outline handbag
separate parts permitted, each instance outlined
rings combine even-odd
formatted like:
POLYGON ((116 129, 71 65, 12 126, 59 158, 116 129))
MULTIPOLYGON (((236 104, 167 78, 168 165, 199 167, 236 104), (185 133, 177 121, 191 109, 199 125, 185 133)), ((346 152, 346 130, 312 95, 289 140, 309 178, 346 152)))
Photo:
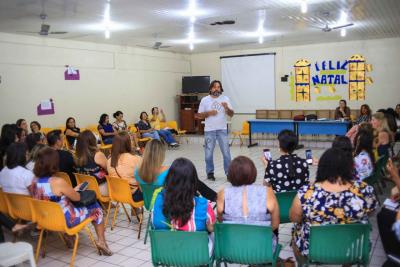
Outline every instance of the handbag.
POLYGON ((96 197, 96 193, 92 190, 86 190, 82 191, 78 191, 78 192, 80 195, 80 200, 78 201, 72 201, 72 202, 75 207, 84 207, 89 206, 93 204, 97 201, 96 197))

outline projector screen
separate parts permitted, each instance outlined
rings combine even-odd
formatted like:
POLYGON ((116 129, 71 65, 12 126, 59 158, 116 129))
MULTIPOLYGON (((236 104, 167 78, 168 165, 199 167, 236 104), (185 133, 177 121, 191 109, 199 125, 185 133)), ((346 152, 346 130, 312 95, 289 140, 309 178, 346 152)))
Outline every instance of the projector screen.
POLYGON ((257 109, 275 109, 275 53, 271 54, 266 54, 246 55, 221 57, 221 63, 222 83, 224 90, 224 94, 230 98, 235 113, 255 113, 257 109))

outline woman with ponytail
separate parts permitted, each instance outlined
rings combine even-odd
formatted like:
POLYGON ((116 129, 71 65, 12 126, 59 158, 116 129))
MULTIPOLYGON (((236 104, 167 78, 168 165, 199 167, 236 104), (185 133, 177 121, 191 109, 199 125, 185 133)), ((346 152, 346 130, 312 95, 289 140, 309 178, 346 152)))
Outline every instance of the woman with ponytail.
POLYGON ((267 161, 264 157, 263 160, 266 167, 264 179, 267 185, 271 186, 274 192, 296 191, 304 185, 309 184, 309 171, 307 162, 293 153, 298 144, 298 138, 294 132, 290 130, 283 130, 278 134, 279 148, 282 155, 276 160, 267 161))

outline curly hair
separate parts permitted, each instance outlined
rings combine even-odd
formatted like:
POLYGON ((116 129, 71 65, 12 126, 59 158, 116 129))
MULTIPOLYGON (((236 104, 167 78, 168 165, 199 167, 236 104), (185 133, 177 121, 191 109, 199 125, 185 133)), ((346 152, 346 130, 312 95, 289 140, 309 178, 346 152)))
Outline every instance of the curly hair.
POLYGON ((164 216, 170 220, 174 220, 178 222, 180 227, 186 224, 190 218, 192 212, 194 208, 194 204, 193 199, 196 192, 198 176, 194 164, 189 159, 183 158, 177 158, 171 165, 165 181, 165 189, 163 197, 164 197, 163 212, 164 216))

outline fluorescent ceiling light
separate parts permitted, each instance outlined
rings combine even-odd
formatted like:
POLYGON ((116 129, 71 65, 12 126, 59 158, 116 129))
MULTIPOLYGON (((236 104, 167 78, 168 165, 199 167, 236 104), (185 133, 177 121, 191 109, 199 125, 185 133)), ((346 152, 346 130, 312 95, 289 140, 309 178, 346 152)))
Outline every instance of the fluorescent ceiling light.
POLYGON ((345 37, 346 35, 346 29, 342 28, 340 32, 341 37, 345 37))
POLYGON ((307 13, 307 9, 308 9, 306 0, 301 0, 301 12, 303 13, 307 13))

